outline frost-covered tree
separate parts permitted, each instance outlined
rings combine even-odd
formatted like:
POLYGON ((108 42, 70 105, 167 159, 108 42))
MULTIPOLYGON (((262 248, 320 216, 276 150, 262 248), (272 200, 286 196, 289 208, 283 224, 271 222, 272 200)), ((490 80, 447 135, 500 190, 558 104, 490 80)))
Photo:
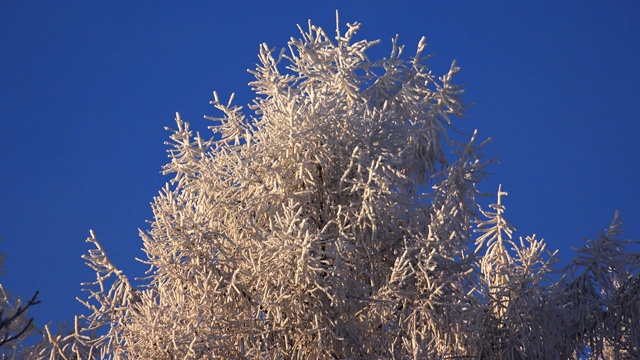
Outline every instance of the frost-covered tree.
MULTIPOLYGON (((0 355, 3 359, 10 354, 15 354, 22 343, 27 337, 33 334, 36 328, 33 324, 33 318, 28 318, 28 312, 31 307, 41 302, 37 300, 38 292, 33 295, 31 299, 25 302, 22 299, 11 296, 4 286, 0 282, 0 355)), ((0 275, 4 274, 3 268, 6 254, 0 254, 0 275)))
POLYGON ((140 233, 149 270, 143 287, 135 287, 109 259, 93 232, 88 240, 94 248, 84 258, 97 275, 96 281, 84 285, 91 295, 83 302, 91 313, 77 318, 73 331, 54 333, 45 328, 45 341, 28 350, 33 358, 182 359, 563 359, 584 356, 637 359, 640 351, 640 287, 638 254, 625 252, 617 218, 606 233, 586 245, 562 278, 553 280, 555 254, 547 251, 545 243, 534 236, 513 240, 513 228, 504 217, 504 190, 498 189, 497 202, 485 210, 478 204, 478 184, 485 176, 484 143, 475 132, 469 136, 460 133, 456 121, 465 114, 461 88, 452 81, 459 69, 454 62, 448 72, 437 78, 424 63, 424 38, 413 56, 407 56, 395 38, 389 57, 370 61, 366 52, 379 41, 354 41, 358 23, 333 37, 311 24, 280 53, 262 44, 251 87, 257 93, 248 118, 241 107, 220 100, 215 92, 213 106, 220 111, 208 138, 194 132, 178 114, 171 137, 170 162, 163 170, 174 177, 154 200, 152 229, 140 233))

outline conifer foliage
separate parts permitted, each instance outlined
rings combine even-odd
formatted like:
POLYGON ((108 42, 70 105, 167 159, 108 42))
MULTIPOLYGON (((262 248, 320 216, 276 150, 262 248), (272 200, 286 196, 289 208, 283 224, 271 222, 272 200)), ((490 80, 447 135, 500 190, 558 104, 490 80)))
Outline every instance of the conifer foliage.
POLYGON ((137 287, 112 263, 93 232, 88 240, 93 248, 84 258, 97 275, 96 282, 84 284, 90 295, 84 302, 90 313, 77 319, 73 330, 55 333, 46 327, 44 341, 28 350, 33 358, 182 359, 495 359, 563 359, 579 356, 637 358, 640 350, 640 287, 638 254, 625 252, 625 241, 619 240, 619 220, 597 239, 587 243, 562 279, 551 280, 555 258, 535 236, 513 240, 513 228, 504 217, 506 192, 499 188, 497 202, 486 211, 478 205, 478 184, 485 176, 484 143, 475 132, 467 137, 457 129, 457 120, 465 114, 461 88, 452 81, 459 69, 454 61, 448 72, 438 78, 425 66, 425 39, 420 40, 415 54, 408 56, 395 37, 389 57, 370 61, 366 51, 379 42, 353 39, 361 24, 348 24, 346 33, 337 28, 335 37, 310 24, 279 53, 263 44, 251 86, 256 94, 249 118, 240 107, 215 95, 212 104, 222 115, 208 118, 214 122, 209 138, 194 132, 178 113, 171 135, 170 162, 163 169, 172 179, 154 200, 152 229, 140 233, 149 270, 144 287, 137 287))

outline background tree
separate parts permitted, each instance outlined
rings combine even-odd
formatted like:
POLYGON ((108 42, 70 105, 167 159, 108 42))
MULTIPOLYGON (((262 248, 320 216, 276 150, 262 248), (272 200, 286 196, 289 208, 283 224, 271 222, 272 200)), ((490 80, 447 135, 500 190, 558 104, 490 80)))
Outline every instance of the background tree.
MULTIPOLYGON (((15 353, 16 350, 28 336, 32 335, 36 328, 33 324, 33 318, 27 318, 29 308, 41 302, 37 300, 38 292, 36 292, 30 300, 25 303, 19 298, 12 297, 7 291, 1 283, 0 285, 0 354, 3 358, 12 353, 15 353)), ((0 254, 0 275, 4 274, 3 268, 6 254, 0 254)))
POLYGON ((45 340, 28 351, 40 358, 213 358, 324 359, 567 358, 583 355, 637 358, 640 347, 638 332, 638 254, 625 252, 617 220, 599 239, 589 242, 558 282, 550 277, 555 259, 535 236, 512 241, 513 228, 504 218, 503 190, 498 188, 497 202, 484 211, 478 203, 478 183, 484 178, 486 165, 476 131, 469 137, 458 131, 455 121, 465 114, 461 88, 451 81, 459 69, 454 62, 447 73, 437 78, 424 64, 424 38, 413 56, 406 56, 396 37, 389 57, 371 62, 365 52, 379 41, 354 41, 358 23, 332 37, 312 24, 278 54, 263 43, 252 87, 258 96, 249 107, 256 116, 248 118, 230 100, 223 104, 215 92, 213 104, 223 115, 211 118, 214 135, 204 139, 177 115, 166 173, 175 176, 154 200, 152 230, 141 233, 149 269, 144 287, 136 288, 109 259, 93 232, 88 240, 95 247, 84 257, 97 274, 96 282, 84 284, 91 295, 84 303, 91 311, 88 316, 77 318, 73 332, 53 334, 47 327, 45 340))

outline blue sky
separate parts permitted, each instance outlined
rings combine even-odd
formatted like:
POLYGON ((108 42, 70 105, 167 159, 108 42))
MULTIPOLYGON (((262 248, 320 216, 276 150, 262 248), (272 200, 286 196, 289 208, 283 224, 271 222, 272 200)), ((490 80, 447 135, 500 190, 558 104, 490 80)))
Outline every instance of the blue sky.
POLYGON ((640 3, 633 1, 554 2, 386 1, 313 2, 293 1, 232 2, 228 1, 191 2, 80 2, 2 1, 0 7, 0 122, 4 136, 0 144, 0 252, 7 253, 6 273, 0 280, 12 293, 28 297, 40 289, 42 303, 32 309, 38 325, 72 320, 74 313, 82 312, 80 282, 92 281, 95 276, 80 257, 90 248, 84 241, 93 228, 113 261, 132 277, 141 276, 146 268, 133 260, 143 256, 137 228, 146 229, 152 216, 149 204, 167 180, 159 172, 167 159, 165 142, 176 111, 202 131, 209 125, 202 115, 216 114, 208 103, 215 89, 223 99, 236 92, 236 103, 248 103, 252 98, 246 69, 255 67, 260 42, 280 49, 308 19, 330 31, 335 28, 335 9, 339 9, 342 24, 357 21, 364 24, 358 38, 384 40, 370 55, 381 57, 390 51, 390 39, 397 34, 412 54, 421 36, 427 36, 427 52, 437 54, 429 63, 436 73, 444 73, 454 58, 462 69, 457 82, 467 84, 465 99, 476 104, 462 121, 464 129, 479 128, 480 136, 494 139, 485 152, 501 162, 489 169, 494 175, 482 185, 482 190, 495 192, 500 182, 508 193, 506 217, 518 228, 517 236, 538 234, 566 260, 573 256, 572 249, 610 224, 615 208, 621 211, 628 237, 640 239, 640 164, 636 158, 640 153, 640 90, 640 3))

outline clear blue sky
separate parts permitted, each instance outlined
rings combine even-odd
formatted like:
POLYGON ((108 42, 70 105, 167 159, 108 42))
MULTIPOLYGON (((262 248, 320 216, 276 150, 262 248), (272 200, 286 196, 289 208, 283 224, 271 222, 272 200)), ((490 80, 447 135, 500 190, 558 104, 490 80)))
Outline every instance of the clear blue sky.
POLYGON ((83 241, 93 228, 114 262, 127 271, 130 278, 142 275, 145 267, 133 260, 143 256, 137 228, 146 229, 152 215, 149 204, 167 179, 159 173, 167 159, 165 142, 176 111, 202 131, 209 125, 202 115, 215 113, 209 103, 215 89, 224 99, 235 91, 238 104, 251 101, 246 69, 255 67, 260 42, 280 49, 307 19, 331 31, 335 28, 335 10, 340 9, 341 22, 362 22, 361 38, 384 40, 371 56, 387 55, 391 39, 397 32, 411 54, 421 36, 427 36, 428 51, 437 55, 430 63, 436 73, 444 73, 454 58, 462 68, 458 81, 467 84, 466 101, 476 103, 463 121, 465 129, 479 128, 481 136, 495 138, 485 151, 500 160, 481 189, 495 192, 499 183, 508 191, 506 216, 518 229, 518 237, 535 233, 568 260, 574 255, 570 249, 609 225, 615 209, 620 209, 629 238, 640 238, 640 140, 640 4, 636 1, 545 2, 397 1, 317 1, 310 5, 303 1, 232 2, 222 1, 168 3, 160 1, 120 2, 74 1, 76 2, 0 1, 0 120, 2 135, 0 146, 0 252, 7 252, 6 273, 0 280, 13 293, 28 297, 40 289, 42 303, 32 310, 38 325, 73 319, 73 314, 84 310, 74 297, 81 296, 80 283, 93 280, 95 276, 80 257, 90 247, 83 241))

